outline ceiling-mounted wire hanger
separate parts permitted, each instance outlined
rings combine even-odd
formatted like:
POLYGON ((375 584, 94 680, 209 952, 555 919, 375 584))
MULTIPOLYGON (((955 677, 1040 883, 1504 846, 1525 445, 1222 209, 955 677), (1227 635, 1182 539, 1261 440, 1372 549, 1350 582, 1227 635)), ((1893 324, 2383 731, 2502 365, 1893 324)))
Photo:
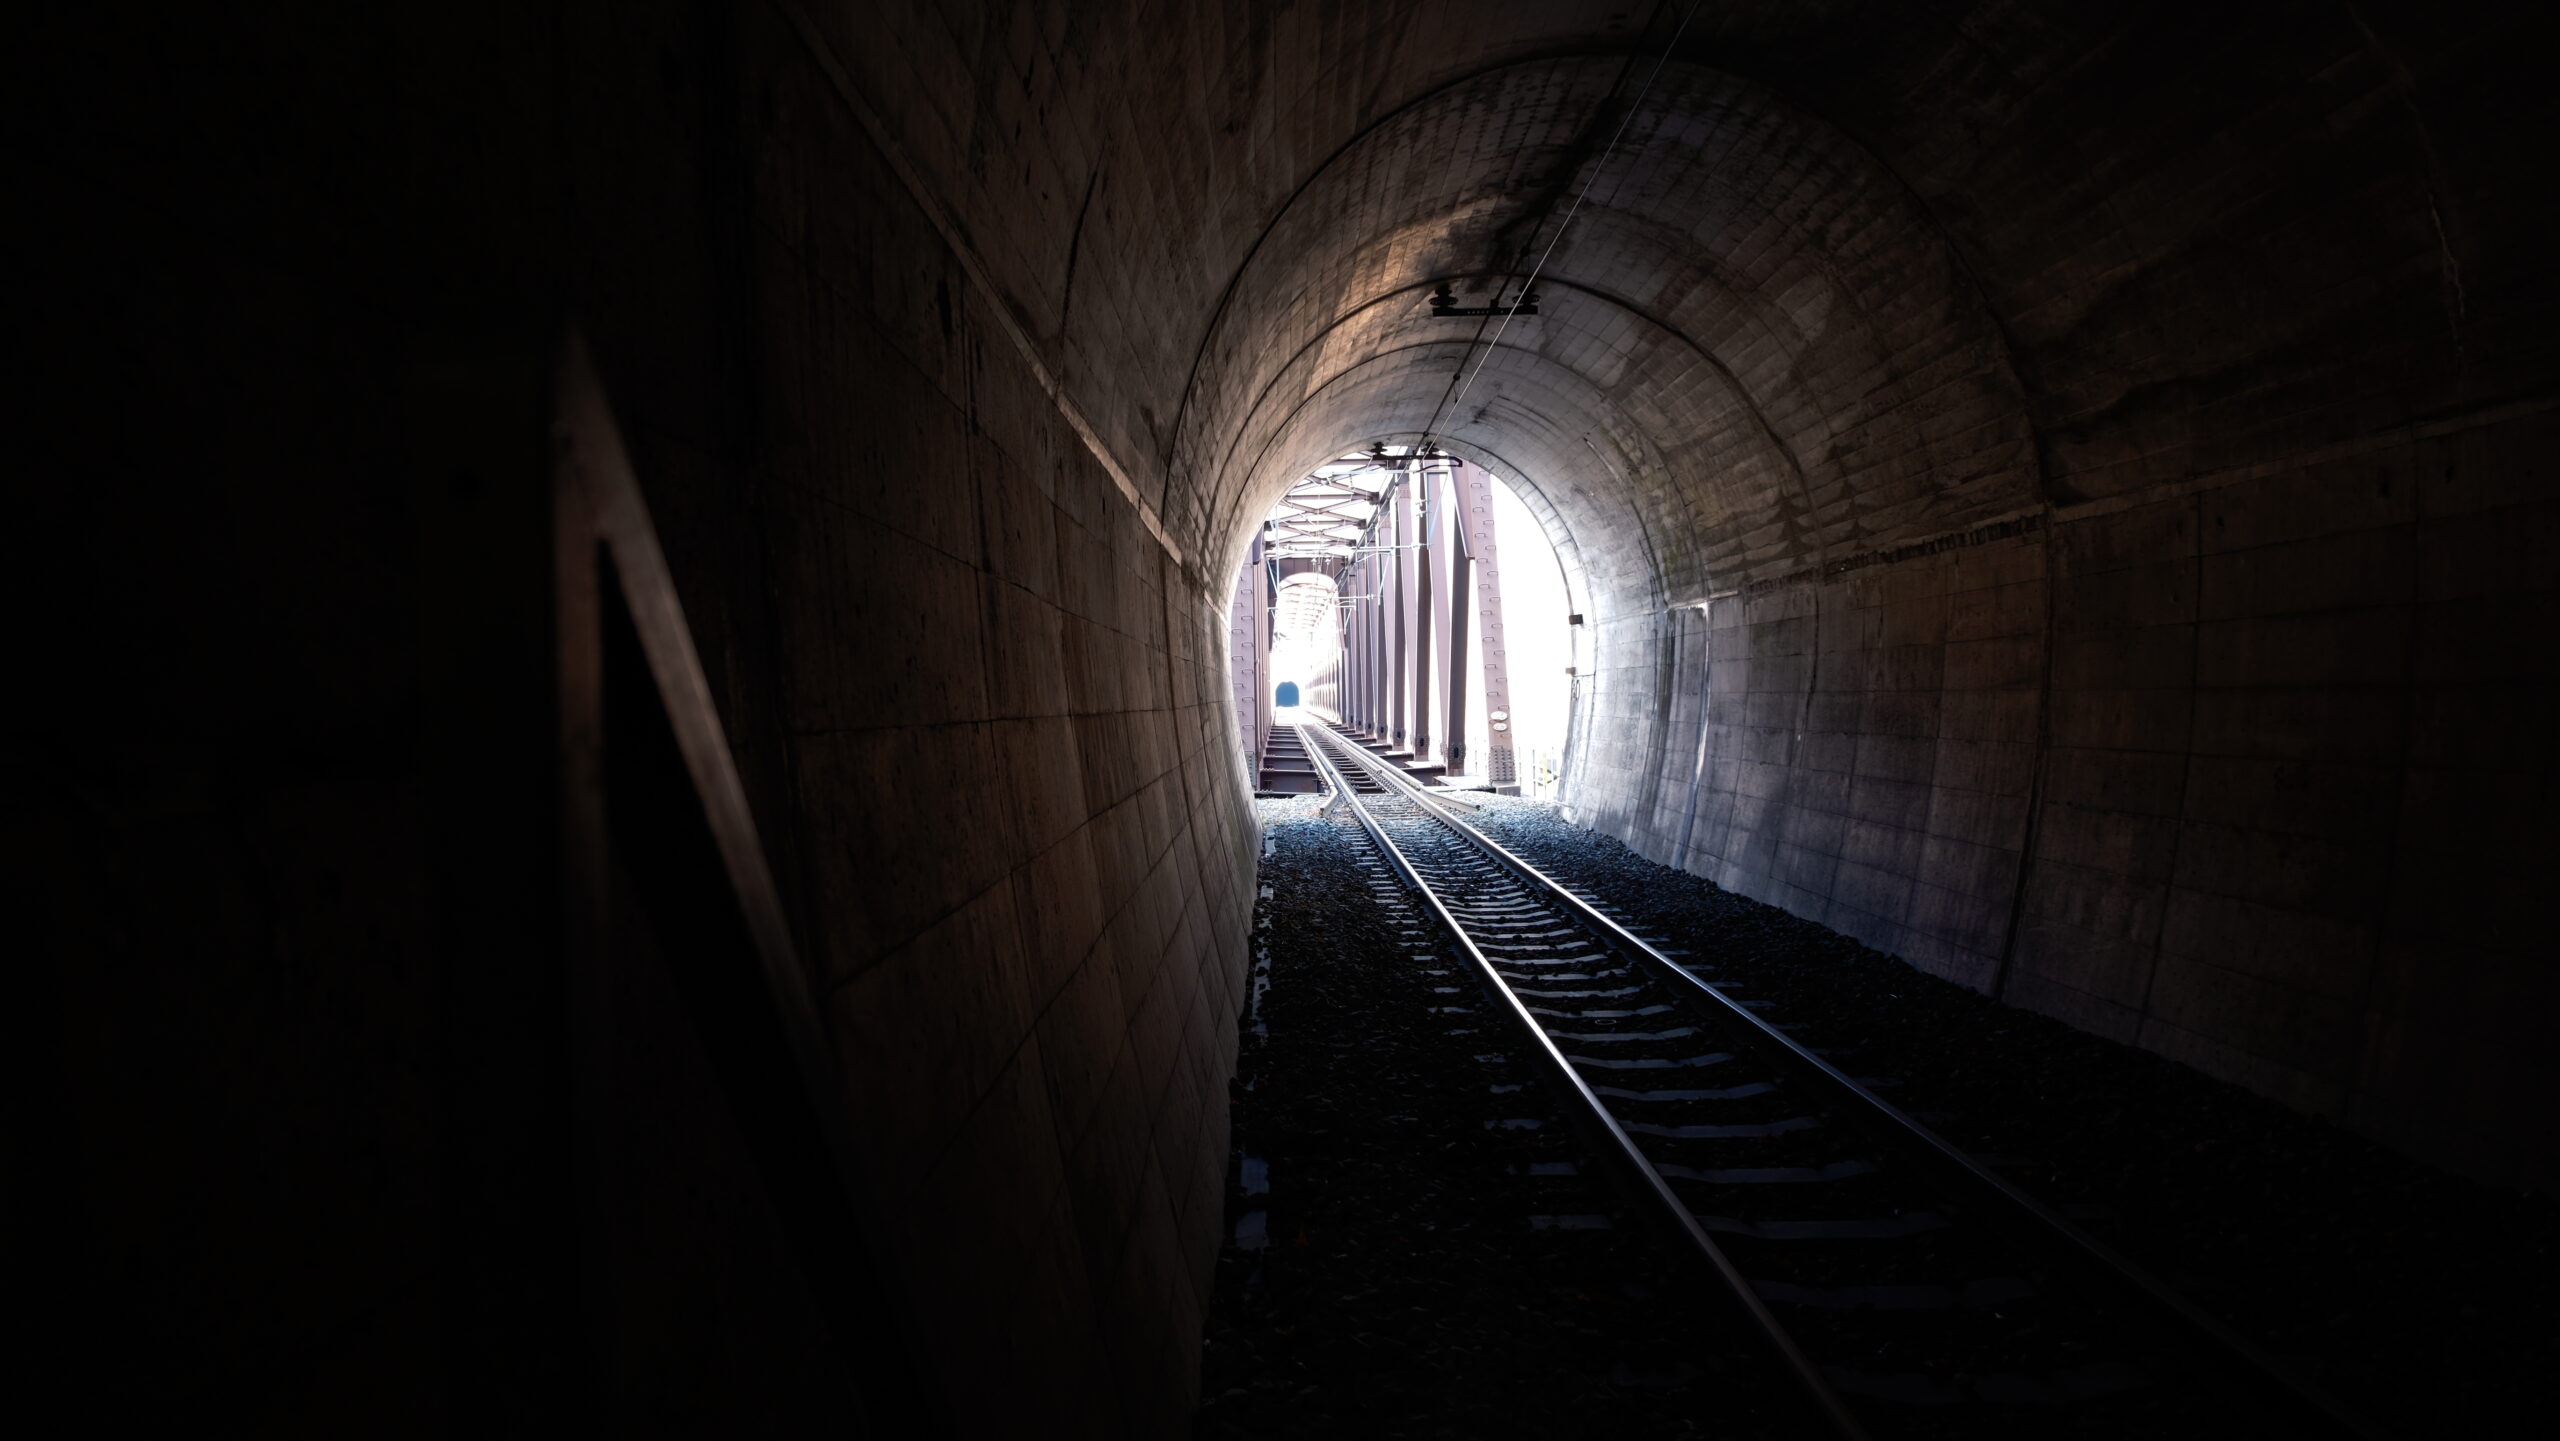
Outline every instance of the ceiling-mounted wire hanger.
MULTIPOLYGON (((1696 12, 1699 0, 1693 0, 1684 14, 1584 184, 1520 288, 1522 295, 1529 293, 1598 180, 1669 57, 1696 12)), ((1421 436, 1419 446, 1429 446, 1437 437, 1443 417, 1457 409, 1498 346, 1515 314, 1515 308, 1503 310, 1492 338, 1479 355, 1473 355, 1475 342, 1470 339, 1468 356, 1463 356, 1453 382, 1453 391, 1447 391, 1421 436), (1468 372, 1467 360, 1475 359, 1474 372, 1468 372)))

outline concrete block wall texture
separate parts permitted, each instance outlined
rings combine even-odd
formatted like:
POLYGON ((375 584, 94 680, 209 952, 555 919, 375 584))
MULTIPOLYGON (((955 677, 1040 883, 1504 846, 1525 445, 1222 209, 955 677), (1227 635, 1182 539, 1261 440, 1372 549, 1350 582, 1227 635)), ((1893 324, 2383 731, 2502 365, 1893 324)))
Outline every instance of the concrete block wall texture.
POLYGON ((2237 20, 2202 6, 2156 7, 2122 24, 2060 6, 1989 6, 1824 23, 1789 5, 1720 6, 1680 33, 1611 10, 1415 3, 1382 11, 1394 41, 1325 9, 1203 6, 1144 27, 1003 6, 924 27, 838 23, 919 168, 986 239, 992 284, 1051 333, 1061 377, 1115 445, 1162 459, 1160 511, 1183 545, 1230 549, 1279 488, 1324 454, 1424 433, 1533 488, 1573 547, 1594 651, 1566 793, 1578 817, 1951 977, 2167 1053, 2482 1174, 2550 1179, 2555 1157, 2515 1136, 2550 1096, 2551 1072, 2486 1013, 2549 984, 2487 938, 2456 944, 2410 869, 2506 876, 2541 852, 2532 826, 2478 810, 2492 793, 2547 795, 2548 762, 2514 751, 2504 782, 2436 775, 2409 750, 2422 711, 2503 733, 2547 712, 2548 683, 2523 662, 2456 687, 2422 680, 2412 627, 2465 614, 2527 655, 2549 651, 2550 552, 2524 540, 2457 562, 2491 535, 2542 535, 2552 489, 2524 434, 2552 403, 2554 289, 2529 258, 2555 219, 2523 138, 2552 118, 2516 59, 2548 36, 2493 9, 2280 7, 2237 20), (2502 516, 2465 532, 2448 515, 2336 530, 2319 475, 2407 466, 2411 478, 2459 452, 2460 489, 2502 516), (1488 348, 1420 303, 1441 279, 1478 294, 1545 248, 1576 197, 1583 203, 1539 278, 1546 304, 1488 348), (2419 556, 2500 577, 2464 607, 2414 592, 2419 556), (2262 540, 2214 560, 2200 528, 2244 509, 2262 540), (2465 815, 2420 852, 2402 814, 2465 815), (899 98, 904 69, 953 77, 899 98), (1631 77, 1670 49, 1641 105, 1631 77), (1003 77, 965 99, 958 76, 1003 77))
MULTIPOLYGON (((1704 702, 1710 730, 1694 808, 1657 806, 1649 847, 1685 846, 1684 865, 1738 892, 1779 904, 1948 978, 1983 989, 1998 982, 2034 774, 2045 611, 2042 547, 2031 534, 1857 571, 1840 580, 1713 602, 1694 647, 1701 659, 1678 683, 1704 702)), ((1696 747, 1693 698, 1679 744, 1696 747)))
MULTIPOLYGON (((1236 771, 1221 622, 1231 576, 1182 563, 1158 542, 1045 390, 928 212, 870 137, 830 62, 780 11, 742 11, 729 64, 740 133, 709 136, 750 172, 717 178, 746 213, 708 215, 730 253, 596 237, 589 285, 654 302, 599 306, 591 323, 743 763, 794 894, 852 1114, 939 1381, 964 1434, 1178 1435, 1187 1427, 1201 1313, 1223 1214, 1226 1077, 1232 1072, 1255 829, 1236 771), (665 298, 708 321, 735 334, 669 334, 665 298), (718 415, 724 372, 755 376, 718 415)), ((571 162, 599 211, 661 217, 681 237, 688 203, 651 159, 694 143, 696 115, 676 108, 647 130, 659 77, 641 70, 642 93, 585 107, 571 162)))
MULTIPOLYGON (((2554 982, 2537 956, 2530 898, 2548 847, 2529 818, 2549 787, 2549 760, 2520 739, 2550 719, 2551 501, 2533 479, 2555 427, 2538 412, 2303 466, 2269 467, 2150 504, 2063 510, 2026 533, 1715 602, 1706 638, 1682 635, 1667 749, 1694 747, 1698 695, 1712 727, 1691 828, 1670 775, 1645 812, 1592 810, 1591 819, 1645 850, 1978 989, 2180 1060, 2479 1175, 2540 1178, 2531 1116, 2548 1094, 2530 1029, 2554 982), (2513 477, 2473 484, 2472 465, 2513 477)), ((1627 795, 1647 775, 1641 764, 1586 778, 1587 794, 1627 795)))
POLYGON ((64 1332, 171 1358, 152 1393, 192 1412, 309 1422, 496 1413, 569 1385, 540 1358, 562 1301, 557 1030, 546 376, 564 325, 583 326, 624 423, 752 805, 819 991, 929 1346, 969 1429, 1178 1430, 1194 1379, 1253 850, 1223 663, 1226 595, 1254 519, 1317 459, 1422 435, 1531 488, 1588 624, 1567 796, 1589 822, 1945 974, 2268 1091, 2453 1166, 2549 1185, 2553 1069, 2528 1029, 2553 998, 2532 909, 2551 856, 2555 317, 2547 21, 2524 7, 1995 3, 1837 13, 1784 0, 1655 11, 1531 0, 1178 6, 667 4, 264 8, 253 20, 53 16, 42 40, 50 370, 73 394, 45 435, 35 533, 58 538, 80 614, 35 754, 61 758, 20 820, 52 914, 63 1121, 29 1143, 64 1184, 45 1204, 89 1281, 64 1332), (1541 314, 1493 334, 1426 313, 1440 280, 1475 299, 1543 253, 1541 314))

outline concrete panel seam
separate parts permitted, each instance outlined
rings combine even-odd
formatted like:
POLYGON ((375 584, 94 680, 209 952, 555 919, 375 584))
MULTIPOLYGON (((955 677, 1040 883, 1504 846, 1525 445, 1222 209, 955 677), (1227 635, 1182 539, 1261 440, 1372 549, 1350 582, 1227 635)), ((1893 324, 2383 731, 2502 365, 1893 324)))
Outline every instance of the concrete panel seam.
POLYGON ((821 34, 793 0, 769 0, 791 25, 816 63, 944 241, 1057 410, 1101 465, 1150 533, 1179 568, 1184 562, 1183 550, 1170 536, 1154 507, 1143 498, 1133 480, 1049 368, 1027 330, 949 214, 928 194, 912 162, 892 137, 877 110, 861 94, 821 34))
POLYGON ((2163 482, 2128 493, 2049 509, 2055 523, 2071 523, 2105 516, 2277 474, 2303 470, 2400 446, 2493 427, 2560 408, 2560 394, 2544 394, 2495 404, 2430 421, 2399 424, 2358 437, 2297 452, 2278 459, 2200 472, 2180 480, 2163 482))

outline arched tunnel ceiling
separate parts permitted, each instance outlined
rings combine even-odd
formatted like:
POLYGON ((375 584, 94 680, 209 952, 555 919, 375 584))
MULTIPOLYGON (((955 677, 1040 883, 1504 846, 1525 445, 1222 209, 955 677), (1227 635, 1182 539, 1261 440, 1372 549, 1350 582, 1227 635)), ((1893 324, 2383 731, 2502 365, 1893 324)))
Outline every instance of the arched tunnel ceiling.
MULTIPOLYGON (((1426 97, 1370 131, 1302 192, 1245 269, 1208 348, 1176 466, 1248 513, 1313 450, 1364 432, 1429 432, 1503 452, 1542 491, 1590 471, 1615 477, 1658 538, 1648 566, 1672 594, 1693 592, 2018 508, 2034 498, 2028 430, 1994 327, 1916 203, 1856 147, 1749 84, 1693 66, 1665 65, 1611 151, 1605 139, 1636 92, 1623 61, 1589 58, 1498 68, 1426 97), (1587 189, 1540 275, 1541 313, 1509 322, 1434 317, 1424 295, 1442 277, 1483 300, 1508 269, 1524 274, 1587 189)), ((1652 591, 1652 576, 1629 575, 1604 588, 1626 595, 1652 591)), ((1608 522, 1553 495, 1568 521, 1608 522)))
POLYGON ((1237 0, 1085 24, 1081 7, 1022 8, 1000 23, 954 13, 845 53, 926 187, 946 198, 996 297, 1203 576, 1235 560, 1261 511, 1308 467, 1358 444, 1427 430, 1535 485, 1576 539, 1602 611, 1669 603, 2011 514, 2250 458, 2271 413, 2290 415, 2283 442, 2390 421, 2348 404, 2214 407, 2256 383, 2216 304, 2250 316, 2252 345, 2341 352, 2296 374, 2396 373, 2395 394, 2453 401, 2495 387, 2477 338, 2455 377, 2429 286, 2401 296, 2414 356, 2343 337, 2332 293, 2348 245, 2304 242, 2299 267, 2233 261, 2236 231, 2283 212, 2298 236, 2352 213, 2359 270, 2383 253, 2458 269, 2471 197, 2399 90, 2413 37, 2336 6, 2258 14, 2019 3, 1926 6, 1449 4, 1278 6, 1237 0), (1504 326, 1430 316, 1431 284, 1502 274, 1546 246, 1589 188, 1539 281, 1543 313, 1504 326), (2320 178, 2345 157, 2389 177, 2342 189, 2320 178))

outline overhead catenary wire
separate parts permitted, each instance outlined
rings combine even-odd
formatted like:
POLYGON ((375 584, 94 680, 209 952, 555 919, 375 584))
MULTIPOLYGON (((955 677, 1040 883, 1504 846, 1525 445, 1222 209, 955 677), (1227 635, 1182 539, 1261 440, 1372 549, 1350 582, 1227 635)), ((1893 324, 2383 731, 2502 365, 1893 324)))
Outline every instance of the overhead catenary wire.
MULTIPOLYGON (((1633 101, 1629 104, 1609 142, 1518 292, 1525 297, 1532 289, 1606 167, 1697 10, 1699 0, 1692 0, 1633 101)), ((1469 355, 1462 356, 1453 393, 1445 390, 1441 404, 1435 410, 1416 445, 1417 453, 1436 442, 1443 418, 1456 411, 1497 349, 1517 309, 1505 311, 1490 341, 1476 354, 1476 338, 1469 339, 1469 355), (1474 372, 1468 372, 1468 359, 1474 359, 1474 372)))
MULTIPOLYGON (((1621 119, 1589 175, 1520 288, 1523 296, 1533 287, 1600 178, 1634 118, 1639 113, 1661 71, 1696 13, 1699 0, 1692 0, 1621 119)), ((1423 459, 1433 451, 1443 418, 1460 405, 1507 331, 1514 312, 1506 311, 1479 356, 1476 348, 1489 321, 1480 319, 1452 381, 1409 454, 1415 460, 1423 459), (1467 368, 1470 357, 1476 361, 1472 375, 1467 368)), ((1359 538, 1365 542, 1378 525, 1394 487, 1393 483, 1379 496, 1380 504, 1371 514, 1359 538)), ((1354 548, 1351 555, 1408 548, 1395 546, 1374 547, 1362 543, 1354 548)), ((1609 96, 1614 97, 1624 80, 1624 71, 1611 87, 1609 96)), ((1402 464, 1385 465, 1382 456, 1379 468, 1402 471, 1402 464)), ((1512 277, 1505 275, 1505 287, 1512 277)))

